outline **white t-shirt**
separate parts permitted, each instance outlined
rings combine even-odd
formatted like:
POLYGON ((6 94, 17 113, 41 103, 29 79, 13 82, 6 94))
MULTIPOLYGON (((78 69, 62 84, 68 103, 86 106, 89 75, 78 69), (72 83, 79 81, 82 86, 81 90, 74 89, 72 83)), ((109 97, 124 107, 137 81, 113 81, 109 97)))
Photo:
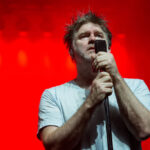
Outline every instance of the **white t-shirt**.
MULTIPOLYGON (((60 127, 70 118, 71 118, 81 105, 82 105, 89 93, 89 90, 84 89, 79 87, 73 80, 64 84, 51 88, 45 90, 42 95, 39 108, 39 112, 38 133, 37 135, 39 139, 39 130, 47 126, 52 125, 60 127)), ((88 123, 83 137, 81 143, 81 150, 108 150, 107 145, 107 139, 106 126, 104 106, 103 103, 97 107, 88 123)), ((113 146, 115 150, 141 150, 141 145, 130 132, 129 132, 120 115, 116 98, 114 91, 109 97, 109 102, 110 112, 112 131, 113 146)), ((127 84, 141 103, 148 109, 150 110, 150 94, 149 90, 146 85, 142 80, 136 79, 124 79, 127 84)))

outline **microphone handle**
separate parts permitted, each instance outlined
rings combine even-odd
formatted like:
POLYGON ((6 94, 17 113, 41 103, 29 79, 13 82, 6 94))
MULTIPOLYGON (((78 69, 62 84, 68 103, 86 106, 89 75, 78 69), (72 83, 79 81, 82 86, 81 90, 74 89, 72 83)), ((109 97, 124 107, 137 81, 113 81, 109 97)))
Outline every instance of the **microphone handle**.
POLYGON ((108 150, 113 150, 112 134, 111 127, 110 113, 109 110, 109 99, 110 98, 106 97, 104 102, 105 114, 106 118, 105 116, 106 120, 106 126, 107 136, 108 150))

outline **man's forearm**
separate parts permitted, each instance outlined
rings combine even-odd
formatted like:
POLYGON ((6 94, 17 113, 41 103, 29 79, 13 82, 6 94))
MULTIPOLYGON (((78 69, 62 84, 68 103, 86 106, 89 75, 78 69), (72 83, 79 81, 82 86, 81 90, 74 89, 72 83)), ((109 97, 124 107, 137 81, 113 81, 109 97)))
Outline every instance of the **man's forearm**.
POLYGON ((138 140, 140 140, 149 136, 149 134, 150 118, 149 120, 150 113, 140 102, 129 88, 125 82, 123 78, 120 77, 122 76, 116 76, 116 78, 114 80, 114 87, 120 112, 123 117, 124 121, 128 128, 138 140))
POLYGON ((52 134, 48 136, 46 143, 44 144, 46 148, 46 150, 63 150, 61 149, 70 150, 72 149, 80 143, 79 142, 82 136, 83 132, 86 127, 86 125, 91 116, 94 109, 86 102, 84 102, 84 103, 74 115, 61 127, 57 128, 52 134))

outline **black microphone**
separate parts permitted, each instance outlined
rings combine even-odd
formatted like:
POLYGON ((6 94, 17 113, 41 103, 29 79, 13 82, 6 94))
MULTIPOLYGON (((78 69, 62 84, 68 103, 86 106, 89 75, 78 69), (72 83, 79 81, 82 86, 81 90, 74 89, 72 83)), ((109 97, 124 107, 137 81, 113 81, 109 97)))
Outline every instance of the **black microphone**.
MULTIPOLYGON (((113 150, 112 135, 111 126, 111 122, 109 112, 109 100, 107 96, 104 101, 105 114, 106 118, 106 124, 107 138, 108 150, 113 150)), ((98 53, 100 51, 107 52, 107 48, 106 41, 104 40, 95 40, 95 52, 98 53)), ((102 71, 104 70, 103 68, 102 71)))
POLYGON ((104 40, 95 40, 95 52, 98 53, 100 51, 107 52, 107 50, 106 41, 104 40))

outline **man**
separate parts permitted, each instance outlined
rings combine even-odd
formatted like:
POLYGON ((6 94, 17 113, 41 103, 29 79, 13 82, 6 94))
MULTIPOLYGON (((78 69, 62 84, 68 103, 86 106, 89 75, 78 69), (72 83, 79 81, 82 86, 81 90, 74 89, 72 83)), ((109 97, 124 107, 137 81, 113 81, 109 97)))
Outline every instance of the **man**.
POLYGON ((41 99, 39 113, 39 120, 38 137, 42 140, 46 150, 78 150, 82 149, 91 150, 107 150, 107 140, 105 115, 104 106, 103 104, 106 97, 109 96, 111 120, 113 145, 114 150, 141 150, 140 141, 149 137, 150 135, 150 93, 146 85, 142 80, 132 79, 123 79, 118 71, 114 56, 110 53, 111 39, 111 34, 104 20, 91 12, 90 12, 82 16, 81 16, 70 25, 68 26, 64 41, 67 43, 71 57, 76 63, 78 73, 76 79, 62 85, 45 90, 41 99), (95 53, 94 43, 96 39, 101 40, 105 40, 107 44, 107 52, 101 52, 95 53), (100 72, 101 68, 106 71, 100 72))

